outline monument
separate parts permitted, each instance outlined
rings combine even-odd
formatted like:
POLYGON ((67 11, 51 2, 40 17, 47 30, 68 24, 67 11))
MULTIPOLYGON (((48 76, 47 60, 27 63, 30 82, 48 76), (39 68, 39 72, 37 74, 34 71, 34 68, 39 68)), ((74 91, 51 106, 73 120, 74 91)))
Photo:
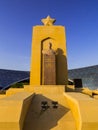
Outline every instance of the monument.
MULTIPOLYGON (((44 74, 46 73, 46 68, 43 67, 47 67, 47 66, 42 67, 44 66, 43 55, 42 51, 48 49, 49 43, 51 43, 52 49, 56 52, 55 57, 56 58, 55 63, 55 67, 51 68, 51 71, 55 71, 53 78, 55 78, 55 82, 53 84, 59 85, 63 85, 67 84, 68 77, 67 66, 67 58, 66 45, 66 41, 65 28, 63 26, 59 26, 53 25, 56 20, 51 18, 49 16, 46 18, 41 20, 44 25, 39 26, 35 26, 33 27, 32 44, 31 64, 30 77, 30 84, 31 86, 36 85, 42 85, 44 84, 44 80, 45 76, 44 74), (45 73, 44 72, 45 70, 45 73)), ((50 85, 52 85, 52 82, 50 82, 50 85)), ((51 57, 50 60, 53 56, 53 55, 49 57, 51 57)), ((45 60, 46 58, 46 56, 44 56, 45 60)), ((50 75, 52 76, 51 73, 50 75)))
POLYGON ((25 85, 24 88, 11 88, 5 92, 7 93, 0 96, 0 130, 98 130, 98 118, 96 115, 98 112, 98 91, 91 91, 88 89, 80 89, 81 91, 76 92, 74 85, 68 85, 67 59, 66 43, 66 39, 65 28, 62 26, 53 25, 56 20, 48 16, 41 20, 44 25, 39 25, 33 27, 32 42, 32 46, 31 51, 32 49, 31 60, 30 81, 30 85, 25 85), (69 88, 73 89, 68 93, 65 88, 69 88))

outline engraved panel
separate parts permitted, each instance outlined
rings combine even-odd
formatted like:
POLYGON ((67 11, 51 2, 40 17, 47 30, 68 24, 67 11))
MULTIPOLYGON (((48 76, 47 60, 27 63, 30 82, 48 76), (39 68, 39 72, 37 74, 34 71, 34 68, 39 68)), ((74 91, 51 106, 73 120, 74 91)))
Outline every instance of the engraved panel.
POLYGON ((43 77, 43 84, 46 85, 55 85, 56 83, 56 72, 55 59, 55 55, 48 55, 44 54, 43 57, 43 74, 44 72, 43 77))

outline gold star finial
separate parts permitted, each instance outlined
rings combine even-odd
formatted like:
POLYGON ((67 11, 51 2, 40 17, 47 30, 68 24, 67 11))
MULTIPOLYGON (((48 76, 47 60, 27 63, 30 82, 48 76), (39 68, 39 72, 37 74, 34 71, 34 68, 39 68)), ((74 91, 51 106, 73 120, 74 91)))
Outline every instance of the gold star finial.
POLYGON ((54 24, 56 20, 52 18, 48 15, 46 18, 42 19, 41 20, 44 25, 49 26, 53 25, 54 24))

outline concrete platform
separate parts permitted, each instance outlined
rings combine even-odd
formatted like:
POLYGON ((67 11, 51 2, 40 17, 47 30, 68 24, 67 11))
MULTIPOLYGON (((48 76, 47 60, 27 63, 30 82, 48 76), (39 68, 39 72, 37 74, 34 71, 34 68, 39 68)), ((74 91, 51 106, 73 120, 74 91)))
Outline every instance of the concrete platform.
POLYGON ((68 107, 65 97, 63 94, 64 90, 65 90, 65 86, 59 85, 52 85, 48 86, 44 86, 30 87, 22 89, 9 89, 5 96, 0 99, 0 130, 66 130, 64 129, 71 130, 76 130, 75 122, 72 114, 69 108, 68 107), (41 102, 43 101, 47 101, 49 106, 49 107, 47 110, 43 111, 41 107, 41 102), (55 110, 53 107, 52 101, 56 101, 58 102, 58 106, 55 110))
POLYGON ((98 109, 98 100, 87 95, 77 92, 64 92, 65 88, 65 86, 61 85, 53 85, 48 86, 44 86, 30 87, 22 89, 16 91, 13 89, 8 91, 6 96, 3 95, 0 99, 0 130, 98 130, 98 115, 97 117, 98 109), (47 101, 48 105, 48 108, 44 111, 42 110, 41 103, 43 101, 47 101), (54 101, 58 102, 58 106, 55 110, 53 107, 52 101, 54 101))

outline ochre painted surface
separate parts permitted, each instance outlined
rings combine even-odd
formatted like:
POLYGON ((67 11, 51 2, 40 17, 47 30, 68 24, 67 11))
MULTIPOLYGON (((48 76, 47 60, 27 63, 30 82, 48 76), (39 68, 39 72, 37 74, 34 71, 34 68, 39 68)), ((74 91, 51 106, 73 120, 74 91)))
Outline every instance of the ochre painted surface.
POLYGON ((25 91, 30 92, 38 93, 43 94, 52 94, 56 93, 56 95, 57 95, 64 92, 65 90, 65 86, 63 85, 45 85, 37 86, 33 86, 25 85, 24 88, 25 91), (40 88, 39 89, 39 87, 40 87, 40 88))
POLYGON ((6 97, 6 95, 4 94, 0 94, 0 99, 6 97))
POLYGON ((77 100, 76 100, 72 97, 69 95, 68 96, 68 92, 63 94, 65 95, 65 96, 69 106, 73 114, 75 120, 76 126, 76 130, 81 130, 81 116, 79 110, 79 106, 77 100))
POLYGON ((55 84, 59 85, 63 85, 67 84, 67 65, 66 42, 65 28, 62 26, 35 26, 33 27, 32 40, 32 45, 31 52, 32 50, 31 58, 31 62, 30 79, 30 85, 41 85, 42 83, 42 51, 43 49, 47 49, 48 48, 48 44, 51 43, 52 43, 52 49, 56 51, 57 54, 56 59, 56 79, 57 83, 55 84))
POLYGON ((87 95, 78 92, 64 92, 65 90, 65 86, 63 85, 43 85, 39 86, 24 86, 24 91, 22 92, 17 91, 17 92, 13 94, 14 90, 15 89, 11 89, 9 90, 13 92, 8 95, 5 95, 6 97, 0 99, 0 130, 27 130, 31 130, 36 127, 36 130, 40 130, 37 124, 38 123, 41 129, 42 127, 43 129, 44 130, 49 130, 45 128, 49 128, 51 130, 66 130, 64 129, 73 130, 97 130, 98 126, 98 116, 96 116, 96 113, 98 113, 98 100, 87 95), (47 101, 50 107, 44 112, 40 113, 41 111, 41 101, 45 101, 43 100, 47 101), (53 101, 57 101, 59 105, 58 109, 54 110, 51 103, 53 101), (25 117, 26 113, 27 114, 26 119, 25 117), (24 119, 25 119, 25 123, 24 124, 24 119), (35 96, 33 95, 35 92, 35 96))
POLYGON ((24 90, 24 88, 9 88, 6 92, 6 96, 14 95, 15 94, 19 92, 23 92, 24 90))
POLYGON ((93 98, 88 95, 86 95, 81 93, 69 92, 70 93, 66 93, 64 94, 66 98, 70 108, 73 114, 76 124, 76 128, 78 128, 75 130, 97 130, 98 128, 98 115, 97 117, 98 109, 98 100, 97 100, 93 98))
POLYGON ((88 88, 83 88, 81 92, 90 96, 94 98, 97 98, 98 96, 98 90, 92 90, 88 88))
POLYGON ((7 96, 4 98, 0 99, 0 130, 22 130, 23 126, 23 124, 26 114, 32 98, 33 97, 32 93, 24 92, 18 92, 18 93, 11 96, 7 96))

